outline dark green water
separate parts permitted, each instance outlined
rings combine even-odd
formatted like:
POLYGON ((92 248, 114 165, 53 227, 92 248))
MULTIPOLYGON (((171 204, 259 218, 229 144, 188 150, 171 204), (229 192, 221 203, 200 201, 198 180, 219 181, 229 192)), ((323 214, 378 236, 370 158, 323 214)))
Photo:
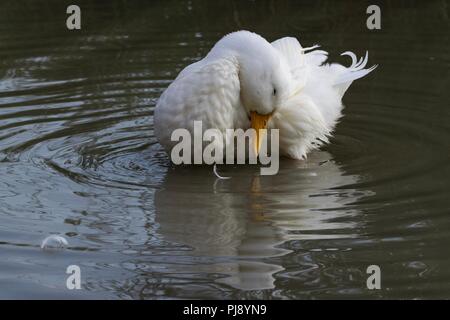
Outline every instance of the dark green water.
POLYGON ((382 3, 382 30, 371 31, 366 28, 366 1, 261 1, 163 1, 148 3, 133 1, 75 1, 82 9, 82 31, 68 31, 65 26, 67 1, 2 1, 0 5, 0 298, 271 298, 275 299, 334 298, 450 298, 450 145, 448 1, 393 1, 382 3), (351 49, 360 56, 369 50, 369 64, 379 64, 377 71, 354 83, 344 98, 345 114, 330 144, 304 161, 282 160, 279 175, 257 177, 258 169, 250 166, 220 167, 221 173, 234 178, 217 182, 209 167, 174 169, 153 136, 153 110, 158 97, 183 67, 201 58, 223 34, 240 29, 250 29, 271 40, 288 35, 298 37, 304 46, 320 43, 334 61, 350 63, 338 54, 351 49), (38 246, 50 234, 64 235, 70 243, 66 251, 46 253, 38 246), (73 263, 81 267, 82 290, 66 290, 66 268, 73 263), (366 268, 371 264, 380 265, 382 290, 366 289, 366 268))

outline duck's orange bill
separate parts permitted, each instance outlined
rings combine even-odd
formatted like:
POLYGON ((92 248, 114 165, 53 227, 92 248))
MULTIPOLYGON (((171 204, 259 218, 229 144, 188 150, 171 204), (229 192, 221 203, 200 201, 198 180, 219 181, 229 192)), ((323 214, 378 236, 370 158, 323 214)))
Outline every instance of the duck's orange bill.
POLYGON ((261 147, 262 141, 262 137, 260 131, 260 129, 267 129, 267 124, 271 117, 271 114, 263 115, 259 114, 255 111, 251 111, 250 114, 251 126, 256 132, 256 138, 254 141, 254 146, 255 154, 258 155, 261 147))

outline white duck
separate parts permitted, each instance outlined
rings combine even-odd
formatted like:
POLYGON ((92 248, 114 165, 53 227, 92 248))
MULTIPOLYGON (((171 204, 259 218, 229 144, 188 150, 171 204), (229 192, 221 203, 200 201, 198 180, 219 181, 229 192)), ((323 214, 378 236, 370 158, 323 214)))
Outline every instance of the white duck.
MULTIPOLYGON (((358 62, 355 55, 350 52, 342 53, 352 58, 352 65, 347 68, 339 64, 323 64, 327 59, 327 52, 320 50, 313 50, 318 47, 303 48, 295 38, 286 37, 270 43, 257 34, 247 31, 239 31, 227 35, 217 42, 205 58, 186 67, 163 93, 157 103, 154 115, 155 134, 161 145, 169 152, 177 142, 171 140, 171 133, 177 128, 187 128, 193 135, 193 121, 202 121, 203 130, 211 128, 220 129, 224 135, 226 129, 279 128, 280 154, 296 159, 305 159, 308 152, 326 142, 341 115, 342 105, 341 99, 353 80, 363 77, 376 68, 376 65, 364 70, 367 63, 367 55, 358 62)), ((259 151, 260 143, 257 142, 255 148, 259 151)))

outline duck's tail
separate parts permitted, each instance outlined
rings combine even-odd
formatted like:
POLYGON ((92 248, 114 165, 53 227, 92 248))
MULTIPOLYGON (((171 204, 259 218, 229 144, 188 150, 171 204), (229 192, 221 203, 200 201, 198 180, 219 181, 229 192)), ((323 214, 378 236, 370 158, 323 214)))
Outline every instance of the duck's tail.
POLYGON ((339 90, 342 96, 346 91, 353 81, 365 76, 375 69, 376 69, 378 65, 374 65, 369 68, 365 69, 368 61, 368 54, 367 50, 365 56, 358 61, 356 56, 353 52, 347 51, 340 55, 347 55, 351 57, 352 63, 350 67, 346 68, 344 67, 345 70, 339 73, 334 82, 334 86, 339 90))

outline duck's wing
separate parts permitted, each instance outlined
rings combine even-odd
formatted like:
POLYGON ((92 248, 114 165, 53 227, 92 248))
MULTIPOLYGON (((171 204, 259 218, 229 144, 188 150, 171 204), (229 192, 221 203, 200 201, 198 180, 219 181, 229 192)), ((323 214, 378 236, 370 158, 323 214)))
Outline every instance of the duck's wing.
POLYGON ((245 111, 241 106, 240 97, 240 86, 237 68, 232 62, 226 59, 218 59, 210 61, 203 60, 187 67, 180 74, 169 86, 161 96, 157 103, 154 115, 154 121, 155 133, 159 141, 167 150, 177 143, 170 140, 173 130, 181 128, 193 132, 194 121, 201 121, 203 130, 214 128, 222 131, 241 125, 240 121, 248 121, 245 111))

